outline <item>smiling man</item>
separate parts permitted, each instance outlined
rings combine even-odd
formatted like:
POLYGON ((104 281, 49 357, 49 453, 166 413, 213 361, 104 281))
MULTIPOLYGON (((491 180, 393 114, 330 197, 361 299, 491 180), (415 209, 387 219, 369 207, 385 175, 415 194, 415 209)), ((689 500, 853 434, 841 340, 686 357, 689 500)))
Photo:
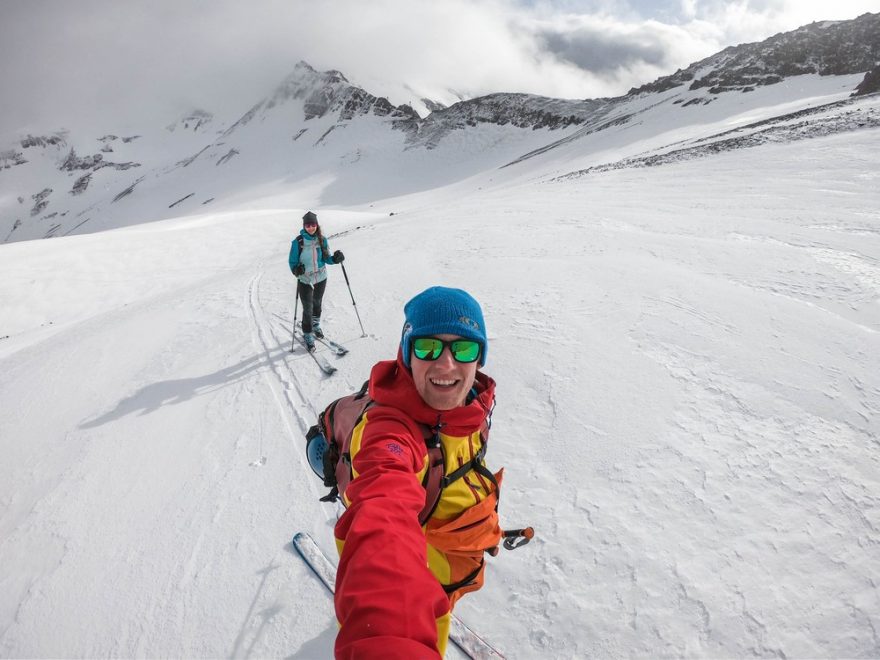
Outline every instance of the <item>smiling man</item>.
POLYGON ((494 404, 495 382, 477 369, 485 363, 488 345, 482 310, 475 299, 460 289, 433 287, 416 296, 404 307, 405 319, 397 360, 376 363, 371 372, 368 392, 374 402, 353 431, 350 448, 352 480, 343 494, 347 509, 336 524, 335 534, 340 554, 335 601, 340 628, 335 648, 337 658, 437 658, 445 653, 452 607, 462 595, 483 586, 484 551, 494 549, 501 539, 497 510, 501 472, 493 474, 484 465, 489 416, 494 404), (434 457, 442 457, 444 478, 437 502, 426 504, 427 479, 434 457))

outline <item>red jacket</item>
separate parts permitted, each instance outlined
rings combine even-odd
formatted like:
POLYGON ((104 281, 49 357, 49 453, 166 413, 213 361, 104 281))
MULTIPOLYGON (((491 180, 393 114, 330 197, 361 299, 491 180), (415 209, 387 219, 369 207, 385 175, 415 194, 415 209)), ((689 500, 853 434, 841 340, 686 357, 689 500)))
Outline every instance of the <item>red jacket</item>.
POLYGON ((442 413, 427 406, 416 389, 410 372, 399 359, 377 363, 370 374, 369 395, 378 404, 366 412, 356 453, 353 434, 352 447, 354 478, 344 493, 348 508, 336 524, 335 533, 341 556, 337 574, 335 604, 340 627, 335 646, 336 658, 438 658, 445 649, 450 613, 450 601, 434 574, 429 570, 425 532, 417 519, 426 499, 421 480, 427 454, 421 430, 412 420, 431 426, 441 423, 443 435, 466 436, 478 432, 493 405, 495 382, 487 376, 478 372, 475 384, 477 395, 468 404, 442 413))

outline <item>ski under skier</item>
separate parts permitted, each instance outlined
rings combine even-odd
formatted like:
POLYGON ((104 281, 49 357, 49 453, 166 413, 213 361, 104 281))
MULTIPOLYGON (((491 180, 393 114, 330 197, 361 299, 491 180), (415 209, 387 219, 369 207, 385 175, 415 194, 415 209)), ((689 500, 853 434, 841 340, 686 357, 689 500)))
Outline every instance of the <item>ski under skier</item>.
POLYGON ((326 265, 343 263, 344 254, 338 250, 331 254, 327 240, 323 236, 316 213, 309 211, 303 215, 303 228, 292 242, 289 257, 289 266, 293 275, 297 277, 297 295, 302 302, 302 320, 301 324, 304 343, 310 352, 315 351, 315 338, 324 338, 321 323, 322 301, 327 281, 326 265))
POLYGON ((340 554, 334 605, 340 626, 335 645, 336 658, 442 658, 446 649, 452 609, 462 595, 482 588, 485 551, 497 548, 502 536, 497 511, 501 471, 493 475, 483 463, 486 424, 494 403, 495 382, 477 369, 485 364, 488 345, 482 310, 476 299, 460 289, 433 287, 417 295, 404 306, 405 320, 397 359, 377 363, 370 373, 369 394, 376 404, 368 409, 353 433, 350 451, 353 478, 342 495, 347 508, 336 524, 335 535, 340 554), (422 479, 428 469, 426 438, 420 427, 429 427, 442 447, 448 475, 457 470, 461 473, 442 488, 440 499, 423 529, 418 520, 427 498, 422 479))

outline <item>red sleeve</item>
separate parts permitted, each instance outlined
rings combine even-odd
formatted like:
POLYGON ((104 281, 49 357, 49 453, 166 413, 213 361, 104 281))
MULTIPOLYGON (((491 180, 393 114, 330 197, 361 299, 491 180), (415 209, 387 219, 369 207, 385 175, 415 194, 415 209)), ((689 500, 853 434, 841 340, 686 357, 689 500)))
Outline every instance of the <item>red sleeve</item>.
POLYGON ((358 475, 345 490, 351 504, 334 527, 337 542, 343 542, 336 582, 335 608, 340 627, 335 646, 336 658, 439 658, 437 620, 449 613, 449 601, 444 591, 428 568, 425 537, 418 520, 425 498, 425 492, 416 476, 425 458, 424 442, 416 426, 401 420, 393 411, 387 412, 376 408, 368 412, 360 451, 354 456, 354 469, 358 475))

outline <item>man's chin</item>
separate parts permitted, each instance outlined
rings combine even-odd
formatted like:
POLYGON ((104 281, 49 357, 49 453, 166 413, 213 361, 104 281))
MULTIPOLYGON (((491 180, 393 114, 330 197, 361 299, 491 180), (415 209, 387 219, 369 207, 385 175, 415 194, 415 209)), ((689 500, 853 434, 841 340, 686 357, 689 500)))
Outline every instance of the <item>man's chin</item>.
POLYGON ((436 410, 444 411, 453 409, 460 406, 463 399, 457 389, 453 391, 437 393, 433 391, 426 401, 427 404, 436 410))

